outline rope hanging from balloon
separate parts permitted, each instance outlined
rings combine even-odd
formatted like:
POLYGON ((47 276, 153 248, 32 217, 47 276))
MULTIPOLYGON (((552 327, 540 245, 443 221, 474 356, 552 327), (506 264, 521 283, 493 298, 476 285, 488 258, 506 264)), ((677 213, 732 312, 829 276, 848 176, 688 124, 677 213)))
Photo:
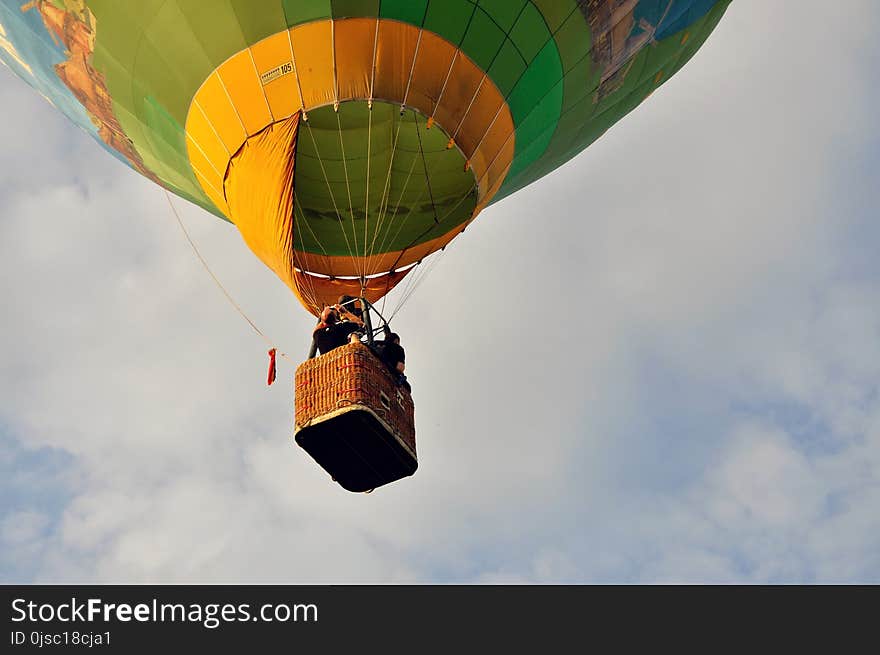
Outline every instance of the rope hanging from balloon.
POLYGON ((167 190, 163 188, 164 195, 180 229, 200 263, 227 300, 232 306, 250 326, 253 330, 269 347, 270 364, 269 385, 274 381, 276 355, 289 360, 291 359, 285 352, 277 349, 274 342, 264 333, 246 313, 214 273, 192 238, 177 210, 167 190))

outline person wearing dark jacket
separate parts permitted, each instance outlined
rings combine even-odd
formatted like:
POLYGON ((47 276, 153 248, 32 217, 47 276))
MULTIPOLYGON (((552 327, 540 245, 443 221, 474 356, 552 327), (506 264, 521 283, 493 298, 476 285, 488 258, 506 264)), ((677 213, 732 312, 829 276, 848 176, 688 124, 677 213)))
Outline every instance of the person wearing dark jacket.
POLYGON ((324 354, 349 342, 351 334, 363 331, 363 322, 360 317, 361 311, 356 305, 357 299, 352 296, 345 295, 340 297, 336 305, 325 307, 321 314, 320 321, 313 331, 313 338, 320 354, 324 354))
POLYGON ((398 384, 405 387, 407 391, 411 391, 411 387, 404 373, 405 369, 405 352, 400 343, 399 335, 392 332, 387 324, 383 327, 384 333, 384 339, 375 341, 373 345, 373 350, 394 376, 398 384))
POLYGON ((313 338, 319 353, 323 355, 340 346, 346 343, 347 336, 340 328, 340 323, 338 315, 334 307, 324 307, 320 319, 313 332, 313 338))

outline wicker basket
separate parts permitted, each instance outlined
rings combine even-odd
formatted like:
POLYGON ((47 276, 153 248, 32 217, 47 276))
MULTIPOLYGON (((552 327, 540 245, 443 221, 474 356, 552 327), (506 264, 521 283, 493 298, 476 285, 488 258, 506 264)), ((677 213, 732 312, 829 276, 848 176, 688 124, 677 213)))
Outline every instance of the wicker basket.
POLYGON ((414 406, 410 393, 396 383, 391 373, 366 345, 358 343, 339 347, 326 354, 306 361, 297 368, 295 379, 295 440, 342 486, 350 491, 367 491, 414 473, 417 467, 414 421, 414 406))

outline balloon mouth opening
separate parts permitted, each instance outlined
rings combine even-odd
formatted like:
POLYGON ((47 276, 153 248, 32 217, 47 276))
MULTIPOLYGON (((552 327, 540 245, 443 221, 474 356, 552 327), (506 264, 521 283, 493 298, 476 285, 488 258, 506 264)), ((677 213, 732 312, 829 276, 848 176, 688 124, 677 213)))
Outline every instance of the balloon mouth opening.
MULTIPOLYGON (((461 150, 450 143, 454 139, 437 122, 429 128, 430 119, 415 109, 407 108, 402 112, 399 104, 380 100, 369 101, 362 99, 327 105, 309 111, 309 122, 301 122, 296 154, 294 186, 294 218, 305 228, 294 232, 294 249, 304 253, 337 257, 364 257, 373 260, 359 270, 335 271, 336 277, 373 275, 405 267, 422 258, 414 249, 446 234, 472 217, 477 205, 477 179, 461 150), (378 254, 405 253, 394 260, 375 259, 378 254)), ((318 267, 305 265, 305 271, 327 273, 318 267)))
POLYGON ((290 287, 311 312, 319 311, 328 299, 347 292, 367 296, 371 301, 383 296, 427 256, 445 246, 474 216, 477 204, 477 180, 473 169, 466 166, 462 151, 449 145, 451 137, 436 123, 428 130, 428 118, 413 109, 402 113, 396 103, 358 100, 315 108, 306 124, 299 113, 271 124, 247 139, 230 159, 223 180, 223 195, 230 217, 251 250, 290 287))

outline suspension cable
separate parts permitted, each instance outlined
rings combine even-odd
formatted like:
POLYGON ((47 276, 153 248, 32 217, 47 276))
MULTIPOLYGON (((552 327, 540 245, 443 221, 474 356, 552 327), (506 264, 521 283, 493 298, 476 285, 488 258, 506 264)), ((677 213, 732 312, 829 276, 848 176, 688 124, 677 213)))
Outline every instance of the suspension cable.
MULTIPOLYGON (((371 171, 372 149, 372 124, 373 108, 371 103, 368 107, 368 134, 366 164, 366 169, 364 219, 364 255, 366 255, 366 246, 368 238, 368 233, 370 204, 371 171)), ((366 260, 364 260, 361 274, 362 296, 366 283, 366 260)), ((356 247, 358 242, 355 242, 356 247)))
MULTIPOLYGON (((342 222, 342 216, 337 205, 325 166, 318 147, 310 122, 306 123, 325 182, 327 186, 328 190, 337 218, 342 222)), ((358 267, 353 250, 349 241, 347 233, 343 227, 342 232, 352 262, 353 270, 357 271, 358 267)), ((348 180, 346 175, 346 182, 348 180)))
MULTIPOLYGON (((354 242, 354 250, 352 250, 346 237, 346 242, 353 257, 358 248, 357 239, 357 229, 353 209, 353 205, 347 159, 346 157, 344 140, 339 112, 339 109, 335 110, 343 167, 345 178, 348 201, 349 201, 349 209, 352 228, 352 234, 354 242)), ((341 215, 340 217, 340 226, 344 234, 346 229, 342 226, 341 215)))
POLYGON ((375 249, 376 240, 388 214, 388 208, 390 205, 390 191, 393 166, 399 140, 401 128, 403 123, 402 119, 397 119, 397 128, 392 147, 389 159, 389 164, 384 187, 375 229, 368 249, 366 249, 367 262, 372 259, 375 249))
MULTIPOLYGON (((414 156, 403 187, 399 195, 393 214, 395 220, 398 218, 401 205, 419 158, 418 156, 414 156)), ((395 241, 405 223, 423 197, 425 189, 423 188, 421 193, 416 202, 412 204, 406 215, 402 221, 398 221, 397 229, 390 241, 391 244, 395 241)), ((388 237, 394 224, 390 223, 383 236, 382 240, 377 249, 378 252, 384 252, 385 247, 389 243, 388 237)))

